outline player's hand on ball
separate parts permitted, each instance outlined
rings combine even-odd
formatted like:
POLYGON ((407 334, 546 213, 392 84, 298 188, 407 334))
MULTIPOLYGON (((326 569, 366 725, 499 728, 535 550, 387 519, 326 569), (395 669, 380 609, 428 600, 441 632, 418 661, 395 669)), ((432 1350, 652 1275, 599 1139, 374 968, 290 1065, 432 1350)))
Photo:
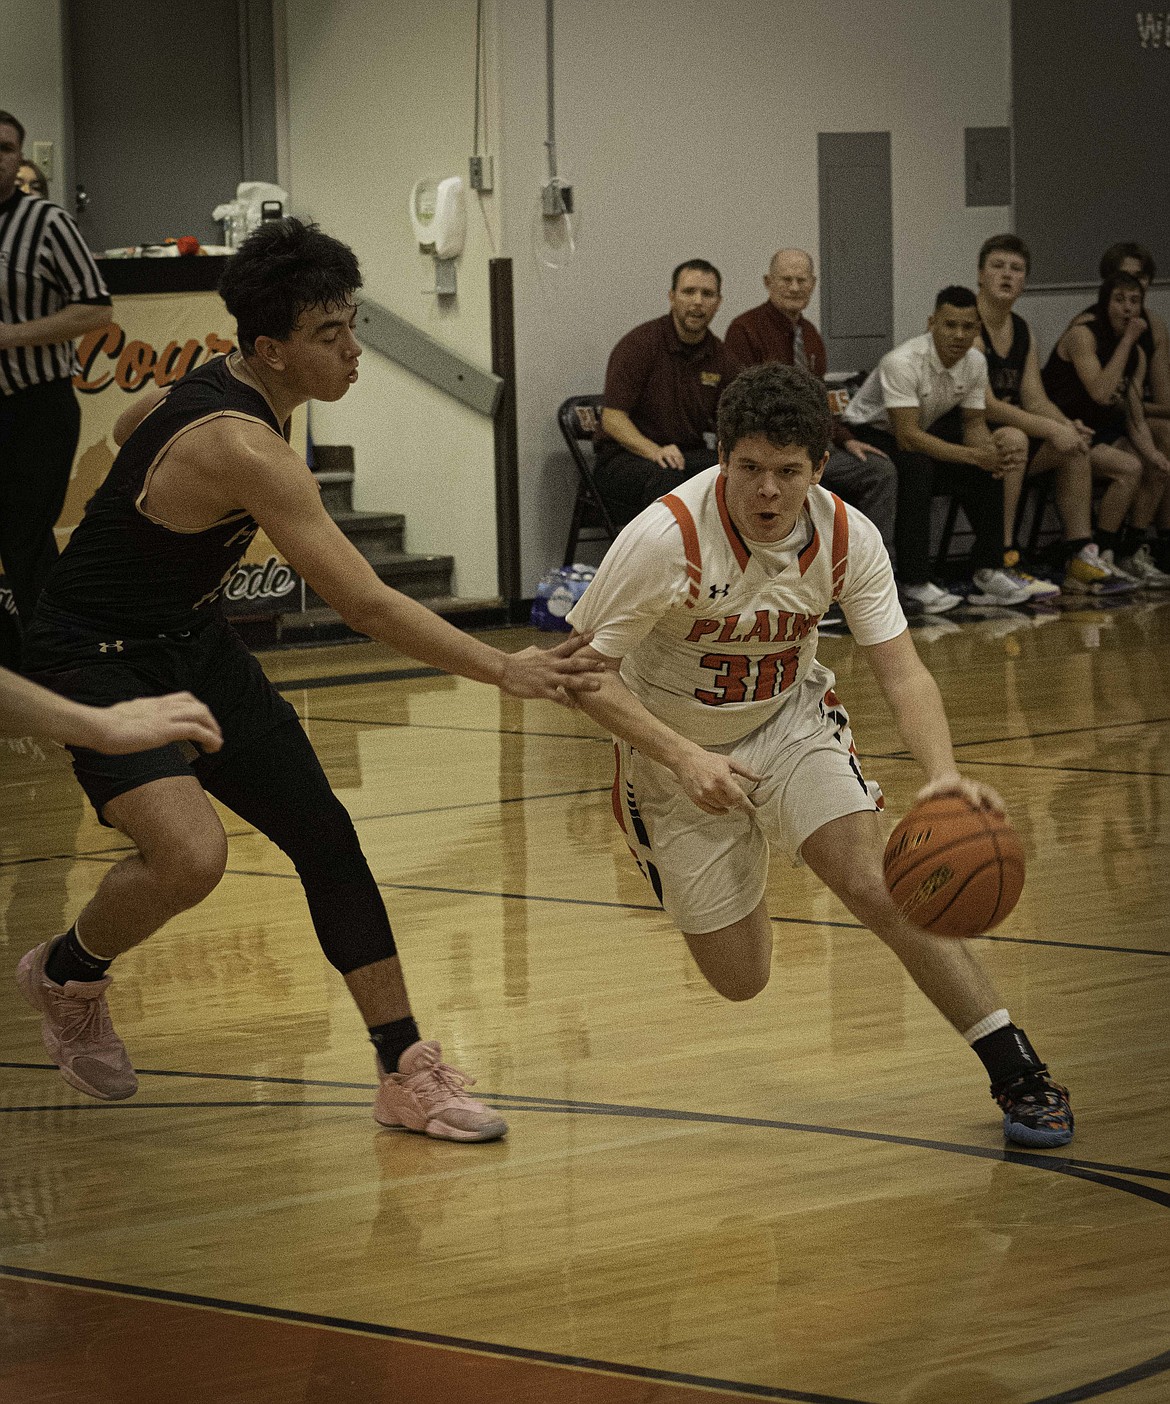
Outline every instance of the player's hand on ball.
POLYGON ((1001 815, 1005 813, 1006 807, 1002 798, 995 790, 981 782, 961 776, 957 772, 937 777, 921 788, 914 799, 915 806, 926 800, 948 795, 955 795, 964 798, 976 809, 985 809, 1001 815))
POLYGON ((753 807, 739 779, 745 780, 754 785, 764 778, 732 758, 696 747, 675 770, 686 795, 700 809, 709 814, 721 814, 738 808, 750 812, 753 807))
POLYGON ((594 654, 587 655, 580 652, 592 641, 593 633, 573 635, 555 647, 547 649, 533 646, 516 653, 506 655, 499 684, 503 691, 520 698, 542 698, 573 706, 573 694, 597 691, 600 686, 600 676, 606 669, 605 663, 594 654))

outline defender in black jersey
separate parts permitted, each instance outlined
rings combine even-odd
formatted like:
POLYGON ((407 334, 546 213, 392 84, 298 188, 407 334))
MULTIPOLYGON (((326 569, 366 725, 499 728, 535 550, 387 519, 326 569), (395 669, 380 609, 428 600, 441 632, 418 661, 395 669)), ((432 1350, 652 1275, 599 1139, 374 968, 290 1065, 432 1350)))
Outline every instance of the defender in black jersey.
POLYGON ((171 744, 117 758, 73 746, 74 769, 103 823, 125 832, 139 851, 111 869, 68 933, 27 953, 17 967, 20 990, 41 1014, 43 1040, 67 1081, 93 1096, 115 1099, 133 1095, 137 1083, 126 1050, 110 1024, 105 998, 110 962, 209 893, 223 874, 228 846, 208 793, 281 846, 297 867, 321 948, 345 979, 376 1046, 381 1083, 373 1112, 379 1123, 455 1140, 491 1140, 506 1133, 504 1120, 462 1092, 463 1076, 442 1063, 440 1045, 422 1040, 412 1014, 386 910, 347 813, 332 791, 291 706, 276 692, 222 615, 220 593, 259 526, 318 593, 354 628, 443 670, 497 685, 513 695, 571 702, 570 693, 597 689, 599 667, 573 638, 552 649, 506 654, 464 634, 382 582, 325 511, 313 475, 286 442, 292 409, 310 399, 338 400, 356 380, 360 347, 353 334, 360 274, 352 252, 314 227, 290 219, 263 225, 231 261, 220 290, 237 323, 240 352, 204 365, 165 390, 147 392, 120 419, 114 436, 122 448, 48 582, 28 633, 27 669, 38 681, 75 702, 98 705, 186 690, 208 705, 223 731, 218 752, 171 744))
POLYGON ((1110 593, 1128 588, 1100 558, 1092 527, 1092 487, 1094 474, 1111 482, 1102 509, 1106 523, 1128 506, 1129 480, 1110 454, 1091 460, 1092 429, 1079 418, 1069 416, 1048 397, 1040 372, 1035 342, 1028 323, 1012 309, 1023 292, 1030 264, 1028 245, 1012 233, 986 239, 979 252, 977 305, 981 322, 980 345, 987 359, 990 390, 987 400, 987 419, 1019 435, 1027 454, 1025 475, 1011 477, 1004 484, 1004 528, 1005 566, 1016 571, 1021 557, 1015 534, 1024 477, 1052 472, 1053 496, 1063 529, 1063 589, 1071 593, 1110 593))

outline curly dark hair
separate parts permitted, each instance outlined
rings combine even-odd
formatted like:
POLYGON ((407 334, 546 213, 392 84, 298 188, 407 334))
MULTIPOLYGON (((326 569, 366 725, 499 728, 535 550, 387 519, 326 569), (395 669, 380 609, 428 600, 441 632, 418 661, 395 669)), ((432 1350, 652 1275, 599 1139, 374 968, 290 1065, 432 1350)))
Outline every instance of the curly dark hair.
POLYGON ((219 293, 236 321, 239 344, 245 354, 253 353, 257 336, 283 340, 292 333, 302 313, 309 307, 341 308, 363 284, 357 260, 350 248, 320 230, 319 226, 289 217, 262 223, 231 258, 220 281, 219 293))
POLYGON ((802 368, 772 361, 740 372, 720 398, 717 418, 718 436, 723 457, 727 461, 739 440, 760 433, 776 447, 796 446, 805 448, 814 467, 819 464, 829 445, 832 419, 823 382, 802 368))

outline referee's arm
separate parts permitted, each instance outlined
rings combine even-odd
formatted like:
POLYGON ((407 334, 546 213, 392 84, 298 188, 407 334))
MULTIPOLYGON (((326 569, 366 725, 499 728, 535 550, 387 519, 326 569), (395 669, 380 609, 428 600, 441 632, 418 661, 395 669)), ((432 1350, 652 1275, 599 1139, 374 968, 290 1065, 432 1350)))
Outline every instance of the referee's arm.
POLYGON ((14 348, 56 344, 74 340, 88 332, 108 325, 112 319, 110 303, 101 304, 75 302, 49 315, 17 323, 0 323, 0 350, 14 348))

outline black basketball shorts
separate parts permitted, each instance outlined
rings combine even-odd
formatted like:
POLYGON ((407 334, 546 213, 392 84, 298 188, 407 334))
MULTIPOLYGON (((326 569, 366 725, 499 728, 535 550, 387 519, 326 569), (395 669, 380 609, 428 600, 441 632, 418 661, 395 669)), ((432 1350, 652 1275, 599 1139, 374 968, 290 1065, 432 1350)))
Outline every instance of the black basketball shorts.
POLYGON ((187 690, 207 705, 221 727, 225 742, 219 753, 203 753, 194 743, 184 742, 126 755, 107 755, 82 747, 70 747, 75 774, 103 824, 103 808, 116 797, 157 779, 192 775, 201 782, 243 749, 298 716, 292 706, 272 687, 253 655, 226 621, 217 616, 190 633, 131 638, 56 609, 42 600, 25 635, 24 666, 27 675, 47 688, 80 703, 103 706, 137 698, 187 690))

